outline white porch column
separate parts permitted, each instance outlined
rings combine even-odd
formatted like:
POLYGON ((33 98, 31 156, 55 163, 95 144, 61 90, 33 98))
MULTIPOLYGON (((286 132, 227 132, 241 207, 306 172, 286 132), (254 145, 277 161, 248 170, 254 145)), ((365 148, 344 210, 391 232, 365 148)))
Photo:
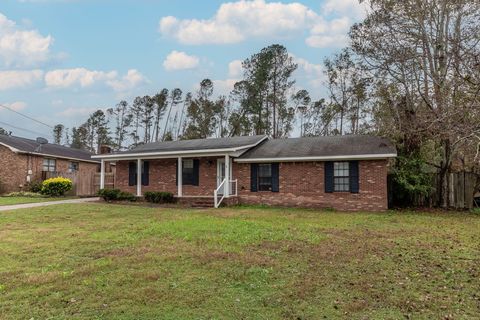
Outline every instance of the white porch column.
POLYGON ((100 189, 104 189, 105 187, 105 160, 103 159, 101 159, 100 177, 100 189))
POLYGON ((177 186, 178 190, 177 191, 177 195, 178 197, 182 197, 183 177, 183 166, 182 157, 178 157, 178 161, 177 170, 178 168, 177 175, 177 186))
POLYGON ((225 156, 225 177, 226 183, 224 187, 224 192, 226 197, 230 197, 230 179, 231 181, 230 172, 230 157, 227 153, 225 156))
POLYGON ((142 196, 141 185, 142 187, 142 161, 141 159, 137 159, 137 196, 140 197, 142 196))

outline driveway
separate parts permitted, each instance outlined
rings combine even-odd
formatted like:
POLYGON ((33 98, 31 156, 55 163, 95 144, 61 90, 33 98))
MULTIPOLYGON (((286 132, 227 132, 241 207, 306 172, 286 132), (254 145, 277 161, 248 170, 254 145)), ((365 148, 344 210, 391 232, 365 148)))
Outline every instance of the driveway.
POLYGON ((19 209, 23 209, 40 207, 47 206, 62 204, 82 203, 93 202, 100 200, 100 198, 96 197, 94 198, 88 198, 76 199, 64 200, 56 201, 44 202, 36 203, 20 204, 14 205, 0 206, 0 212, 3 211, 7 211, 19 209))

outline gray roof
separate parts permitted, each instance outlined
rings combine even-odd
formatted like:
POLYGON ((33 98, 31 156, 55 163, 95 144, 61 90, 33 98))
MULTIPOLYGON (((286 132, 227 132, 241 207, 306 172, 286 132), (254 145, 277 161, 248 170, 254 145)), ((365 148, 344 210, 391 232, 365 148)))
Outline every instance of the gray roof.
POLYGON ((396 149, 388 139, 374 136, 362 135, 347 135, 343 136, 306 137, 300 138, 276 139, 266 141, 257 147, 246 152, 240 158, 241 160, 256 159, 285 158, 314 157, 328 157, 351 156, 374 155, 396 154, 396 149))
POLYGON ((20 137, 4 135, 0 134, 0 144, 3 144, 15 149, 22 153, 34 153, 57 157, 61 158, 82 160, 89 161, 93 161, 97 162, 99 161, 91 158, 93 154, 87 151, 50 143, 42 144, 34 140, 20 137))
POLYGON ((150 143, 138 146, 129 151, 119 152, 114 154, 124 155, 151 152, 165 152, 188 151, 206 150, 227 149, 231 149, 242 148, 258 144, 265 136, 258 135, 256 136, 242 136, 222 138, 195 139, 189 140, 170 141, 150 143))

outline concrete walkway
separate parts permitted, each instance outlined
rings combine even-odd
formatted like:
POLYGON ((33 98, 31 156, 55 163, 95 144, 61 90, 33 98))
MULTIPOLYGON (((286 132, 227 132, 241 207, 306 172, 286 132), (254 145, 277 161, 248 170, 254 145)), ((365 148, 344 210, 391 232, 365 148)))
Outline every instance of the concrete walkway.
POLYGON ((62 204, 83 203, 92 202, 100 200, 100 198, 96 197, 94 198, 90 198, 72 199, 68 200, 52 201, 33 203, 22 204, 12 205, 0 206, 0 212, 3 211, 7 211, 19 209, 23 209, 41 207, 62 204))

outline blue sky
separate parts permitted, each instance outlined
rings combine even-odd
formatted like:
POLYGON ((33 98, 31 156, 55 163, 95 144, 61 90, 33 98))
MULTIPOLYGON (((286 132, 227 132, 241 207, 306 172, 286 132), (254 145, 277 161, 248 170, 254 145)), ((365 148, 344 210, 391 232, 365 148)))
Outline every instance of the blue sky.
MULTIPOLYGON (((270 44, 277 43, 285 45, 300 65, 296 73, 297 88, 306 88, 315 98, 326 94, 323 84, 322 61, 346 45, 346 34, 350 25, 364 16, 364 9, 354 0, 293 1, 235 0, 230 1, 156 0, 2 0, 0 6, 0 103, 49 124, 63 123, 68 127, 80 125, 92 110, 110 108, 123 98, 129 101, 137 95, 154 94, 164 87, 169 88, 179 87, 186 92, 195 90, 196 84, 207 77, 215 81, 216 94, 227 94, 234 82, 240 78, 240 61, 270 44)), ((11 129, 18 135, 33 137, 38 135, 51 136, 50 129, 0 108, 0 126, 11 129), (5 123, 28 130, 10 128, 5 123)))

